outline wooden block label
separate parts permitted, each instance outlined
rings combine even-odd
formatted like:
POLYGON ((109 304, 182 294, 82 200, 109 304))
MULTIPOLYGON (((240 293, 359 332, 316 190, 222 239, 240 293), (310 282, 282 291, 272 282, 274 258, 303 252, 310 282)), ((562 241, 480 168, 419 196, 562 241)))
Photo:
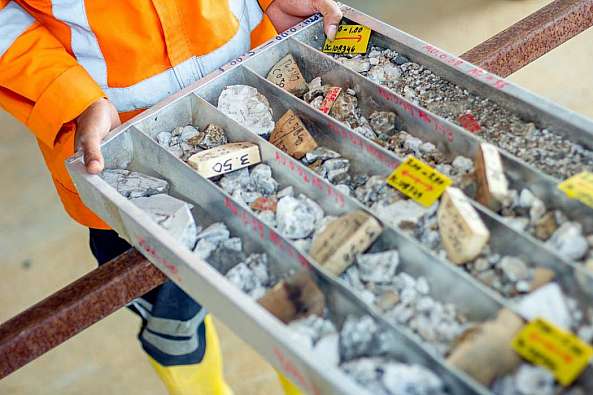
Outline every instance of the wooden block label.
POLYGON ((288 110, 280 119, 276 124, 276 126, 270 137, 270 142, 296 159, 301 159, 307 153, 313 150, 318 146, 315 140, 310 134, 301 120, 292 110, 288 110))
POLYGON ((593 356, 593 348, 572 333, 565 331, 542 319, 538 318, 526 325, 522 329, 512 341, 512 345, 516 352, 529 361, 550 370, 561 385, 568 386, 581 374, 593 356))
POLYGON ((201 175, 208 178, 228 173, 261 162, 259 148, 256 144, 245 142, 240 142, 236 143, 231 143, 223 145, 207 150, 199 152, 191 156, 188 160, 188 164, 193 168, 201 175))
POLYGON ((478 183, 477 200, 481 203, 491 208, 496 210, 508 194, 508 182, 504 173, 502 162, 499 152, 493 144, 483 143, 480 146, 476 161, 476 175, 478 179, 478 183))
POLYGON ((578 200, 582 203, 593 208, 593 173, 585 171, 567 179, 558 185, 558 188, 566 194, 569 198, 578 200))
POLYGON ((310 253, 310 255, 323 267, 331 273, 337 276, 343 272, 353 263, 356 256, 366 250, 376 239, 382 231, 382 225, 373 217, 361 210, 357 210, 340 217, 329 223, 322 232, 314 237, 310 253))
POLYGON ((444 195, 438 210, 438 222, 443 245, 450 260, 457 264, 463 264, 476 258, 480 253, 489 240, 490 233, 475 210, 461 190, 454 188, 448 188, 444 195))
POLYGON ((328 91, 324 98, 324 99, 319 109, 322 113, 329 114, 338 97, 341 93, 342 92, 342 88, 338 87, 331 87, 328 91))
POLYGON ((394 170, 394 171, 387 179, 387 183, 396 189, 423 206, 428 207, 435 203, 445 190, 448 187, 452 184, 452 180, 435 169, 411 155, 394 170))
POLYGON ((296 96, 301 96, 308 91, 308 86, 293 56, 290 54, 280 60, 271 70, 267 75, 267 79, 292 94, 296 96))
POLYGON ((332 42, 327 38, 321 50, 326 53, 347 54, 363 54, 367 52, 369 42, 372 30, 364 25, 352 25, 344 24, 338 26, 336 37, 332 42))

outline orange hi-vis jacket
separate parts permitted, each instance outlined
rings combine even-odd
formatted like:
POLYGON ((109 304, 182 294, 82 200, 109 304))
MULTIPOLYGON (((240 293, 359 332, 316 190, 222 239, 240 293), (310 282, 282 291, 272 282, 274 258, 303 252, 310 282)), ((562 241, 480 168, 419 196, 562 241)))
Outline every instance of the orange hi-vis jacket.
POLYGON ((102 97, 107 97, 117 107, 123 122, 133 116, 270 38, 276 33, 264 12, 272 0, 0 0, 0 105, 27 126, 35 135, 66 211, 84 226, 107 229, 107 225, 83 205, 65 168, 64 160, 74 153, 75 119, 92 103, 102 97))

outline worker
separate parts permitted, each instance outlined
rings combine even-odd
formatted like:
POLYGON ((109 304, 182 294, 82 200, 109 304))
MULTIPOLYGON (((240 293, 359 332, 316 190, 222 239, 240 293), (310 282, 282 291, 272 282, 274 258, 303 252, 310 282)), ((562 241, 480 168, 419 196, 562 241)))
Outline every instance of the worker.
MULTIPOLYGON (((99 145, 109 131, 166 97, 181 89, 303 19, 319 11, 324 17, 324 29, 327 36, 333 39, 342 16, 338 6, 331 0, 127 0, 118 1, 96 0, 0 0, 0 105, 28 127, 35 135, 65 209, 73 219, 90 229, 90 248, 101 265, 128 249, 129 245, 83 204, 65 168, 64 161, 75 152, 75 147, 82 150, 87 171, 97 175, 105 168, 99 145)), ((131 303, 131 309, 141 316, 140 343, 171 394, 232 394, 223 379, 221 357, 216 333, 211 319, 202 307, 170 281, 131 303)), ((294 390, 291 384, 282 378, 288 392, 294 390)))

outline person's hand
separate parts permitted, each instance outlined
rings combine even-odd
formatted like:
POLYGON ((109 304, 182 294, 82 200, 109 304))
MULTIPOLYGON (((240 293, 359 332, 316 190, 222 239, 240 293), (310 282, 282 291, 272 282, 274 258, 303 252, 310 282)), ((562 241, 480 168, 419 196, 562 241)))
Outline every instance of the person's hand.
POLYGON ((104 169, 104 160, 100 148, 101 141, 111 130, 121 124, 118 112, 112 103, 110 103, 107 99, 101 98, 89 106, 76 120, 77 128, 75 136, 75 146, 77 150, 82 149, 85 166, 88 173, 93 174, 98 174, 104 169))
POLYGON ((335 37, 338 25, 343 17, 341 10, 333 0, 276 0, 267 8, 266 13, 279 33, 295 25, 300 22, 305 18, 319 12, 324 16, 324 30, 327 37, 332 41, 335 37))

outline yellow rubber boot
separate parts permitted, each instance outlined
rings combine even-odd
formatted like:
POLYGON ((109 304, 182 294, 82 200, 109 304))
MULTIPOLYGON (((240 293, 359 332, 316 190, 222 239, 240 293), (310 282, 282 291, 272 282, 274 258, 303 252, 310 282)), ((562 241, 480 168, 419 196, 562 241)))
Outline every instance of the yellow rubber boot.
POLYGON ((199 364, 171 366, 162 366, 153 359, 149 357, 150 362, 165 385, 170 395, 233 395, 233 392, 225 382, 223 377, 222 360, 218 336, 211 318, 208 314, 204 319, 205 325, 206 349, 203 359, 199 364))
POLYGON ((276 371, 278 377, 281 385, 286 395, 304 395, 304 393, 295 385, 287 378, 281 373, 278 371, 276 371))

